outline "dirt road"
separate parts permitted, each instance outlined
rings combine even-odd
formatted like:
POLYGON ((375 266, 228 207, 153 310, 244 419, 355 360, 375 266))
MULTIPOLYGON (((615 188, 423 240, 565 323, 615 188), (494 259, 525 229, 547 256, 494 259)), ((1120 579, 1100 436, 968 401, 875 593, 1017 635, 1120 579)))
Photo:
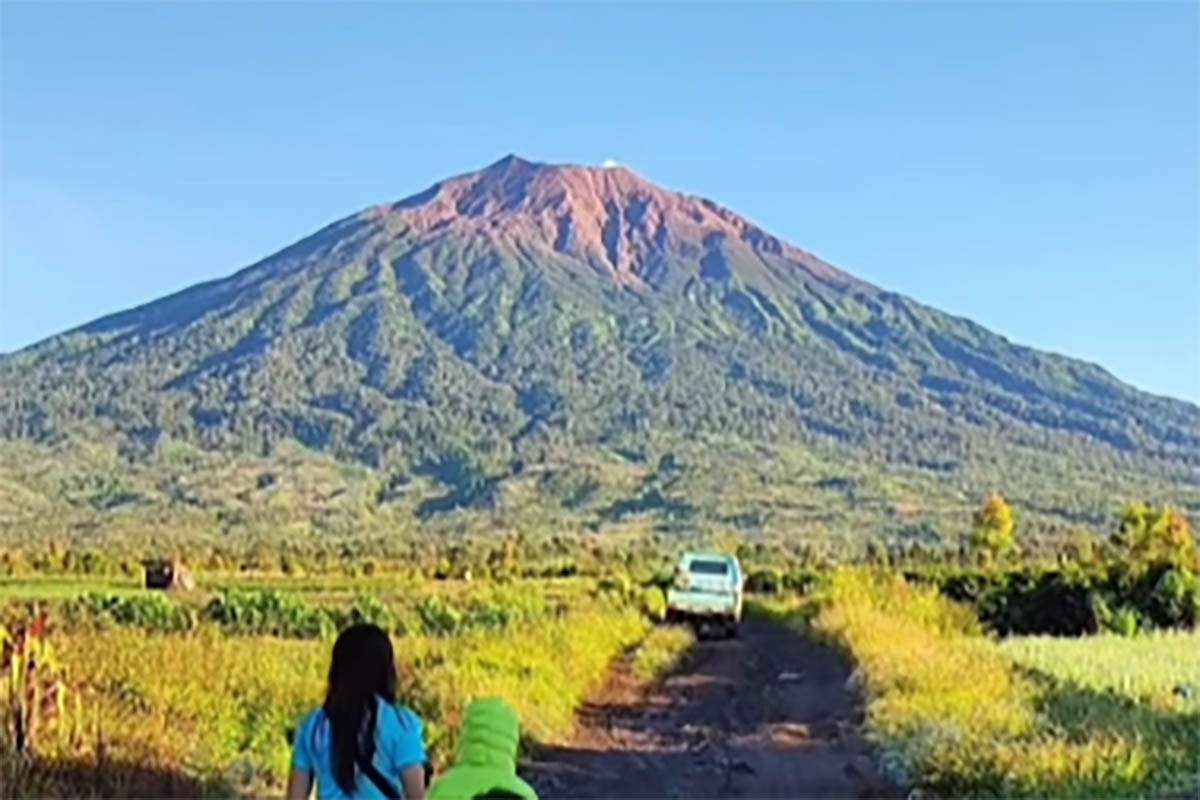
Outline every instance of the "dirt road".
POLYGON ((576 737, 569 747, 541 748, 521 770, 543 798, 629 798, 806 797, 851 798, 898 796, 873 770, 866 747, 856 732, 860 720, 857 695, 846 685, 850 672, 844 661, 835 653, 762 618, 747 617, 738 640, 699 641, 680 668, 657 685, 640 690, 623 665, 617 665, 604 689, 580 712, 576 737))

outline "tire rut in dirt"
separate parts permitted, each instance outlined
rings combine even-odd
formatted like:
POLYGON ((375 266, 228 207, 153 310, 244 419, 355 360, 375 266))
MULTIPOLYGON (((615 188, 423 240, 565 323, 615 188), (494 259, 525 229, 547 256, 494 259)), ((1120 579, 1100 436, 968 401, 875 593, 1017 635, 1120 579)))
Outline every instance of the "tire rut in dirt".
POLYGON ((860 721, 859 699, 848 685, 850 671, 839 655, 771 622, 751 615, 744 622, 738 639, 699 641, 678 670, 647 690, 636 685, 623 662, 617 665, 604 689, 579 711, 576 736, 568 747, 541 747, 521 771, 543 798, 786 797, 826 797, 849 798, 897 796, 874 772, 867 747, 857 734, 860 721))

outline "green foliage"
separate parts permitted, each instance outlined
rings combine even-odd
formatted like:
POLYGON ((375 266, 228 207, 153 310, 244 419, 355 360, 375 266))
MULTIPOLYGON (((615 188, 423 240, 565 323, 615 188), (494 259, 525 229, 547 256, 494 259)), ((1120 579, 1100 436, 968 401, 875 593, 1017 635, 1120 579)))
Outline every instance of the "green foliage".
POLYGON ((273 590, 228 590, 223 590, 206 605, 203 612, 204 618, 215 623, 228 633, 244 635, 268 635, 290 638, 316 638, 331 635, 336 628, 333 616, 328 610, 306 603, 290 593, 273 590))
POLYGON ((1191 571, 1164 563, 1136 566, 1122 560, 1085 568, 1030 565, 999 569, 939 567, 907 571, 913 581, 932 583, 953 600, 970 604, 987 627, 1001 634, 1048 634, 1073 636, 1107 630, 1132 633, 1141 628, 1191 628, 1199 623, 1200 581, 1191 571))
POLYGON ((1121 557, 1136 566, 1164 563, 1200 570, 1200 553, 1187 520, 1180 512, 1167 506, 1153 508, 1143 503, 1131 503, 1124 506, 1119 528, 1111 540, 1121 557))
POLYGON ((1140 620, 1136 611, 1127 607, 1121 607, 1109 619, 1104 621, 1104 627, 1108 630, 1126 637, 1135 635, 1139 631, 1140 620))
POLYGON ((1050 675, 1059 680, 1096 692, 1110 693, 1134 701, 1183 712, 1200 713, 1200 635, 1200 631, 1167 631, 1150 633, 1130 638, 1108 635, 1085 637, 1052 637, 1048 636, 1010 637, 999 642, 1000 649, 1022 666, 1050 675))
POLYGON ((688 651, 695 645, 696 639, 694 630, 689 626, 658 626, 650 631, 638 645, 630 664, 630 672, 638 681, 647 682, 662 678, 681 664, 688 651))
MULTIPOLYGON (((1115 494, 1197 500, 1193 471, 1200 454, 1200 410, 1189 403, 1143 394, 1092 365, 1017 346, 982 327, 832 272, 746 223, 741 238, 716 248, 705 225, 663 223, 661 239, 622 216, 630 274, 645 276, 636 291, 624 291, 571 242, 562 243, 523 211, 507 221, 521 237, 474 236, 455 225, 428 238, 401 220, 421 198, 382 217, 372 212, 345 219, 235 275, 116 314, 0 359, 0 532, 17 542, 70 530, 95 542, 97 528, 154 543, 154 533, 246 540, 267 534, 294 541, 430 525, 450 530, 539 527, 546 530, 723 528, 810 536, 851 531, 860 541, 880 533, 938 543, 963 497, 1002 485, 1021 513, 1023 541, 1052 525, 1096 523, 1115 494)), ((981 527, 988 552, 1008 551, 1003 524, 981 527)), ((722 211, 709 221, 720 229, 735 218, 722 211)), ((369 573, 373 562, 364 558, 350 568, 369 573)))
POLYGON ((415 607, 419 628, 425 635, 441 637, 458 635, 473 629, 493 630, 504 630, 520 624, 532 623, 559 614, 562 608, 549 605, 541 593, 524 591, 494 591, 488 596, 474 597, 464 604, 457 604, 440 597, 423 597, 415 607))
POLYGON ((765 594, 779 594, 784 588, 784 576, 782 570, 775 568, 767 568, 753 571, 747 574, 745 588, 746 592, 765 594))
POLYGON ((633 584, 628 575, 622 574, 615 575, 607 575, 601 578, 597 582, 597 591, 602 594, 610 594, 619 599, 624 600, 632 598, 633 584))
POLYGON ((405 629, 391 609, 377 597, 369 593, 361 592, 357 596, 345 615, 334 613, 334 619, 335 625, 339 630, 354 624, 366 623, 375 625, 387 631, 403 635, 405 629))
POLYGON ((657 586, 650 586, 644 588, 640 597, 640 608, 647 617, 657 622, 661 622, 666 619, 667 604, 664 590, 657 586))
POLYGON ((424 598, 417 604, 416 609, 422 632, 431 636, 451 636, 457 634, 463 627, 463 615, 461 611, 440 598, 424 598))
POLYGON ((368 622, 400 635, 410 631, 429 636, 442 637, 458 636, 474 629, 504 630, 519 624, 530 623, 553 615, 554 609, 539 594, 527 591, 508 592, 497 590, 459 602, 433 595, 421 597, 411 609, 411 615, 400 613, 371 593, 359 592, 348 607, 343 608, 306 602, 290 592, 270 590, 224 589, 203 610, 204 618, 217 624, 228 634, 310 638, 324 637, 355 623, 368 622))
POLYGON ((48 637, 48 619, 44 610, 33 608, 7 612, 0 620, 0 759, 12 756, 22 757, 35 752, 46 745, 51 733, 58 734, 60 745, 71 724, 78 722, 78 714, 71 716, 68 712, 67 700, 69 691, 64 670, 48 637))
POLYGON ((195 628, 196 618, 191 609, 184 605, 173 601, 163 594, 155 592, 140 594, 102 594, 89 592, 68 603, 63 611, 68 621, 128 626, 150 631, 187 631, 195 628))
MULTIPOLYGON (((1165 671, 1152 698, 1130 692, 1121 698, 1114 691, 1141 649, 1136 671, 1154 672, 1155 640, 1132 639, 1128 650, 1114 654, 1114 638, 1047 640, 1045 648, 1014 643, 1000 647, 982 635, 966 609, 951 602, 930 587, 914 586, 889 573, 841 570, 834 575, 811 622, 817 632, 838 642, 853 658, 867 698, 867 727, 880 747, 882 764, 896 781, 942 797, 1100 797, 1167 796, 1194 788, 1199 719, 1189 700, 1161 690, 1179 673, 1165 671), (1065 670, 1051 652, 1070 648, 1081 667, 1065 670), (1012 657, 1038 671, 1031 675, 1014 667, 1012 657), (1095 665, 1105 663, 1110 672, 1096 681, 1095 665)), ((1179 637, 1175 653, 1186 673, 1194 673, 1194 633, 1179 637)))
MULTIPOLYGON (((323 696, 330 641, 297 638, 281 625, 281 635, 254 635, 232 624, 200 624, 195 631, 164 633, 124 627, 75 626, 58 635, 58 651, 70 673, 91 687, 87 719, 94 719, 103 735, 86 737, 38 769, 17 769, 0 754, 0 778, 12 781, 2 787, 18 796, 92 794, 97 787, 77 778, 112 779, 111 794, 192 796, 207 786, 222 796, 279 796, 290 763, 286 731, 323 696), (175 782, 155 787, 123 782, 139 773, 161 773, 175 782), (83 776, 72 775, 76 764, 83 776)), ((401 699, 418 711, 425 725, 425 741, 434 762, 442 768, 455 749, 461 708, 474 696, 499 695, 516 708, 525 733, 551 744, 570 734, 577 705, 601 682, 612 660, 644 639, 650 624, 630 604, 598 601, 583 582, 475 588, 443 598, 444 587, 410 586, 404 595, 414 609, 425 599, 439 598, 474 620, 453 634, 425 635, 414 624, 396 645, 401 699)), ((280 597, 246 592, 218 594, 224 608, 243 622, 247 608, 282 616, 280 597)), ((658 638, 653 643, 659 667, 685 643, 658 638)), ((364 595, 354 601, 360 615, 380 612, 379 605, 364 595)), ((332 588, 330 580, 309 591, 332 588)), ((246 627, 266 628, 264 619, 246 627)))
POLYGON ((1042 712, 1069 735, 1088 730, 1111 731, 1130 739, 1141 737, 1151 762, 1141 766, 1147 780, 1139 795, 1150 797, 1181 797, 1195 789, 1196 754, 1200 753, 1200 671, 1200 632, 1164 632, 1130 637, 1106 635, 1080 638, 1029 637, 1005 639, 998 647, 1019 666, 1049 680, 1052 689, 1042 702, 1042 712))
POLYGON ((744 587, 747 592, 768 595, 776 595, 789 592, 803 594, 809 591, 819 580, 823 573, 821 570, 809 567, 794 567, 788 570, 775 567, 766 567, 748 572, 744 587))
POLYGON ((1085 529, 1079 528, 1072 528, 1066 535, 1059 552, 1059 559, 1064 565, 1073 564, 1083 568, 1094 567, 1101 560, 1102 554, 1100 544, 1095 536, 1085 529))
POLYGON ((810 567, 799 566, 791 569, 783 575, 783 585, 786 590, 801 594, 805 594, 811 591, 820 581, 827 570, 810 567))
POLYGON ((972 548, 989 563, 1012 554, 1017 549, 1013 534, 1014 524, 1011 508, 1000 494, 993 493, 986 500, 983 505, 975 514, 971 542, 972 548))
POLYGON ((1176 620, 1194 626, 1200 623, 1200 578, 1185 567, 1179 566, 1163 571, 1155 584, 1152 596, 1156 617, 1161 619, 1176 620))
MULTIPOLYGON (((906 574, 913 580, 932 583, 951 599, 971 604, 987 627, 1001 634, 1045 633, 1074 636, 1104 630, 1129 635, 1146 628, 1190 628, 1200 624, 1200 580, 1195 543, 1185 517, 1166 506, 1154 510, 1143 504, 1130 504, 1124 508, 1118 529, 1108 547, 1101 547, 1087 532, 1075 531, 1069 537, 1056 565, 1029 563, 1022 565, 965 568, 951 564, 910 568, 906 574)), ((996 530, 1011 528, 1011 519, 994 496, 976 518, 977 524, 996 530)))

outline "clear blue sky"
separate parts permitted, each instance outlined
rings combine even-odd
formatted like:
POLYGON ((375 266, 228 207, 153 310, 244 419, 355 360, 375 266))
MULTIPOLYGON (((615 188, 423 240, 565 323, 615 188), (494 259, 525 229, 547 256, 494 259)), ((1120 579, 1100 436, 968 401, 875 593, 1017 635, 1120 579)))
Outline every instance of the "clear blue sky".
POLYGON ((664 186, 709 196, 861 277, 987 325, 1016 341, 1095 361, 1140 387, 1200 402, 1200 240, 1197 3, 1057 3, 552 4, 28 3, 3 3, 0 21, 3 77, 0 236, 0 350, 15 349, 63 329, 249 264, 342 215, 419 191, 439 178, 483 166, 510 151, 535 160, 595 163, 614 158, 664 186))

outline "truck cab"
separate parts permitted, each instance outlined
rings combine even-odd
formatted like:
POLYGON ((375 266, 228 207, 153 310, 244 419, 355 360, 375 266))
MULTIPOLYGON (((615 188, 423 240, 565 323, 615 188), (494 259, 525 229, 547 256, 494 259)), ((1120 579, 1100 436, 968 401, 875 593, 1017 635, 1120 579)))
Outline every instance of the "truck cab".
POLYGON ((744 579, 737 559, 733 556, 721 553, 689 552, 683 555, 677 565, 673 584, 667 593, 667 618, 669 622, 688 622, 700 628, 711 626, 718 627, 728 636, 735 636, 742 616, 743 586, 744 579))

